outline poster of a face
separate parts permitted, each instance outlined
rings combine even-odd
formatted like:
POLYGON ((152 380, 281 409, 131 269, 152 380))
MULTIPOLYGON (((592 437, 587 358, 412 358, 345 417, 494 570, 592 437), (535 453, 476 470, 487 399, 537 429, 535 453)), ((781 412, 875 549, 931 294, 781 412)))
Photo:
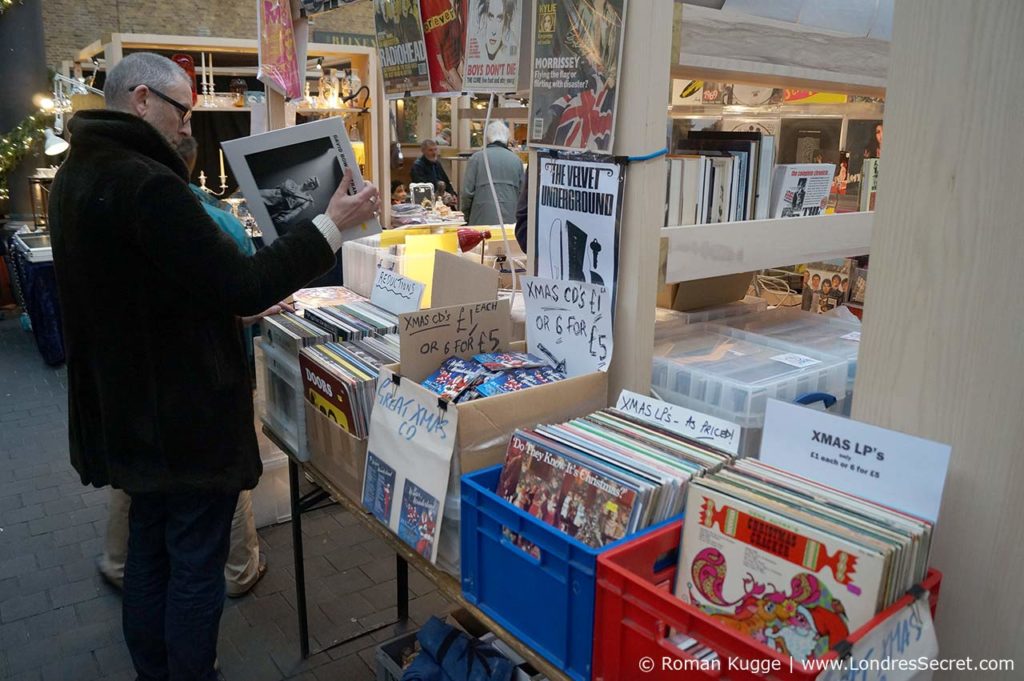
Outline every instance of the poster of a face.
POLYGON ((524 11, 524 0, 468 0, 469 6, 467 10, 465 89, 474 92, 488 92, 503 93, 514 92, 525 88, 529 65, 524 60, 522 36, 529 35, 529 13, 524 11))
POLYGON ((406 95, 429 94, 431 90, 430 81, 419 2, 415 0, 374 0, 378 53, 380 58, 385 94, 389 97, 401 97, 406 95))
POLYGON ((867 158, 879 158, 881 153, 883 130, 883 120, 849 120, 847 130, 846 149, 850 150, 850 173, 856 175, 861 173, 863 160, 867 158))
POLYGON ((559 2, 538 2, 536 6, 531 94, 530 145, 558 149, 608 152, 612 150, 615 115, 617 104, 617 83, 620 63, 626 0, 563 0, 559 2))
POLYGON ((461 93, 463 89, 463 57, 465 13, 468 0, 421 0, 420 5, 425 44, 431 84, 431 91, 435 94, 461 93))

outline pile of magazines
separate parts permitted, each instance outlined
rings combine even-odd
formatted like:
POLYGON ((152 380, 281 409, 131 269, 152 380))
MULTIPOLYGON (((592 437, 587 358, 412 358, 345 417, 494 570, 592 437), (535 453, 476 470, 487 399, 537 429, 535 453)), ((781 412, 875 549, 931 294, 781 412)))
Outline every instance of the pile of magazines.
MULTIPOLYGON (((614 408, 609 408, 559 425, 542 425, 533 430, 518 430, 511 439, 496 493, 509 502, 586 545, 599 548, 683 512, 688 486, 692 480, 720 469, 732 459, 729 455, 632 417, 614 408)), ((520 537, 509 537, 530 553, 536 550, 520 537)))

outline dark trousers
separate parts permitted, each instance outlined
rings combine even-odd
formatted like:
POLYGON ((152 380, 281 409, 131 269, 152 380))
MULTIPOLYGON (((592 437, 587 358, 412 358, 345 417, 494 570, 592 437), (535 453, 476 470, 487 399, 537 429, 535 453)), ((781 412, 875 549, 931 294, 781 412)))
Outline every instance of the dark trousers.
POLYGON ((216 679, 214 665, 219 627, 225 596, 224 569, 228 553, 231 521, 238 497, 237 493, 228 495, 206 494, 133 494, 129 518, 129 544, 124 579, 123 624, 125 639, 140 681, 206 681, 216 679))

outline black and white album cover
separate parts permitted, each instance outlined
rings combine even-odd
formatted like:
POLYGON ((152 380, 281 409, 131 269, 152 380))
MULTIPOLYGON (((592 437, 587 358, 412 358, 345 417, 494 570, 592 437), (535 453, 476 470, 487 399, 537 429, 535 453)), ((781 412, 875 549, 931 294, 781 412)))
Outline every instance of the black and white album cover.
MULTIPOLYGON (((262 231, 264 240, 267 244, 296 226, 325 212, 330 200, 340 183, 345 168, 351 168, 353 175, 352 193, 359 191, 365 184, 341 117, 332 117, 279 130, 225 142, 222 146, 236 177, 249 209, 262 231)), ((378 220, 374 219, 341 233, 348 240, 379 233, 381 228, 378 220)))

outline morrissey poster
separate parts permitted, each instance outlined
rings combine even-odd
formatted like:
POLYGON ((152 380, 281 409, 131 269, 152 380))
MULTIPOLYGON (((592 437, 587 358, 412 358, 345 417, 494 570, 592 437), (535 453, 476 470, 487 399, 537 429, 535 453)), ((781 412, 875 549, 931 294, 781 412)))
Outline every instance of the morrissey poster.
POLYGON ((431 90, 423 31, 418 0, 374 0, 378 52, 380 60, 385 93, 388 98, 397 98, 409 95, 430 94, 431 90))
POLYGON ((511 93, 528 89, 529 72, 529 45, 523 42, 529 39, 531 14, 528 3, 523 0, 468 0, 465 42, 466 64, 464 82, 466 91, 481 93, 511 93))
POLYGON ((539 147, 611 153, 617 100, 617 80, 621 57, 626 0, 561 0, 554 2, 539 0, 536 5, 530 104, 530 145, 539 147))

